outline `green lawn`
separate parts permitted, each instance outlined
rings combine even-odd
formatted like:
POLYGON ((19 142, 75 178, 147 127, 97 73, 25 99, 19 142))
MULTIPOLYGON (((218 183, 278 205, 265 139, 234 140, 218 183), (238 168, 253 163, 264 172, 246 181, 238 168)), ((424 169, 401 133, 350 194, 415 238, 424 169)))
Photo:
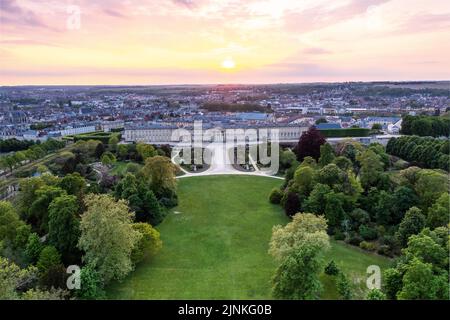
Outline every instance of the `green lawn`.
MULTIPOLYGON (((332 241, 330 250, 326 256, 326 262, 332 261, 333 259, 338 266, 348 277, 352 283, 354 298, 359 299, 364 299, 367 291, 366 284, 367 275, 366 273, 367 267, 371 265, 378 265, 382 271, 390 266, 391 260, 385 257, 378 255, 369 253, 350 245, 340 242, 332 241)), ((335 285, 335 278, 322 273, 321 280, 324 287, 323 299, 338 299, 339 297, 335 285)))
MULTIPOLYGON (((163 249, 154 257, 138 266, 136 270, 121 283, 115 283, 107 289, 109 297, 115 299, 270 299, 270 280, 275 268, 275 263, 267 253, 272 226, 289 222, 280 207, 269 203, 267 197, 271 189, 281 184, 281 180, 260 177, 244 176, 206 176, 180 179, 178 191, 180 202, 178 207, 173 210, 158 228, 163 241, 163 249)), ((385 265, 386 260, 334 242, 328 258, 333 259, 355 278, 363 278, 367 265, 374 264, 385 265)), ((335 298, 336 294, 332 280, 323 275, 323 280, 326 290, 324 298, 335 298)))

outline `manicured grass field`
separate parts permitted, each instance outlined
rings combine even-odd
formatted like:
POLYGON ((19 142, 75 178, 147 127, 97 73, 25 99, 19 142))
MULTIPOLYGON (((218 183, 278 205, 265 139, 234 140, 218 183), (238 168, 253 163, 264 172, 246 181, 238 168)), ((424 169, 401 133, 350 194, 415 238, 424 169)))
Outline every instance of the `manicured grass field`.
MULTIPOLYGON (((153 258, 139 265, 136 270, 122 282, 113 284, 108 290, 109 297, 115 299, 271 299, 270 281, 276 266, 273 260, 267 251, 273 225, 288 223, 287 219, 280 207, 269 203, 267 197, 271 189, 280 185, 282 180, 261 177, 243 176, 205 176, 179 179, 178 191, 180 202, 178 207, 173 210, 158 228, 163 241, 163 249, 153 258)), ((364 277, 367 264, 385 264, 385 259, 362 253, 358 250, 334 242, 329 256, 339 265, 346 268, 355 277, 364 277)), ((327 290, 323 298, 336 298, 333 280, 323 275, 324 286, 327 290)))

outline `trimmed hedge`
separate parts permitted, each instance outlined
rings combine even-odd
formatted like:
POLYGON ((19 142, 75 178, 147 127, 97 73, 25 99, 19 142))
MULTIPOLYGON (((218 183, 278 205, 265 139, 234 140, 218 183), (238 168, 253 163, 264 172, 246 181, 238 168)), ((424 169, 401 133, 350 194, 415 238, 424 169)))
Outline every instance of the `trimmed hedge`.
POLYGON ((322 135, 327 138, 338 137, 364 137, 369 136, 371 131, 370 129, 362 128, 347 128, 345 129, 325 129, 319 130, 322 135))
POLYGON ((120 141, 121 137, 121 134, 113 133, 107 133, 101 132, 99 133, 85 134, 73 136, 74 142, 80 141, 96 140, 101 141, 104 145, 108 144, 109 139, 114 135, 118 135, 117 136, 120 141))

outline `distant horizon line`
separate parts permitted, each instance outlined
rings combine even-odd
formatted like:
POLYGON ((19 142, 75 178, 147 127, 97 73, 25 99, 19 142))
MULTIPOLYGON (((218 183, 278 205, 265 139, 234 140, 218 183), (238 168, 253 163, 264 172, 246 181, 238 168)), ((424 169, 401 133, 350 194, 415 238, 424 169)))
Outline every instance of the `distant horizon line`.
POLYGON ((397 83, 401 84, 414 83, 441 83, 450 82, 450 79, 446 80, 375 80, 367 81, 363 80, 357 81, 322 81, 300 82, 278 82, 256 83, 189 83, 145 84, 0 84, 0 88, 11 87, 129 87, 174 86, 253 86, 276 85, 298 85, 319 84, 323 84, 366 83, 368 84, 373 83, 375 84, 380 83, 397 83))

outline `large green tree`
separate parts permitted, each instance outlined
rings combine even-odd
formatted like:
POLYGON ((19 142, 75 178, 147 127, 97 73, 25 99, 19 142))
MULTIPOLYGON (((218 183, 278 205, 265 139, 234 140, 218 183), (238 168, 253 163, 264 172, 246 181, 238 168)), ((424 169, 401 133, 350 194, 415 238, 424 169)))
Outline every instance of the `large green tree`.
POLYGON ((283 227, 278 225, 273 228, 271 240, 269 246, 269 253, 278 260, 281 260, 297 247, 307 244, 311 242, 317 244, 325 249, 329 247, 329 238, 326 232, 327 228, 327 222, 323 216, 319 216, 309 213, 298 213, 293 216, 292 221, 283 227))
POLYGON ((325 166, 333 162, 335 158, 335 154, 333 149, 331 145, 328 143, 326 143, 320 146, 320 156, 319 161, 318 161, 321 166, 325 166))
POLYGON ((283 299, 304 300, 309 300, 318 299, 322 290, 322 286, 319 279, 319 275, 323 268, 323 262, 321 256, 323 252, 323 248, 316 244, 310 243, 297 247, 291 251, 284 257, 276 271, 272 281, 273 283, 273 294, 275 298, 283 299))
POLYGON ((397 236, 400 242, 404 245, 406 245, 408 240, 410 236, 414 234, 418 234, 425 226, 426 220, 425 216, 420 209, 416 207, 412 207, 406 212, 405 216, 401 222, 398 229, 397 236))
POLYGON ((31 205, 29 209, 28 221, 43 235, 48 232, 48 208, 51 202, 59 196, 66 195, 66 191, 58 187, 44 185, 44 186, 36 190, 36 199, 31 205))
POLYGON ((85 179, 77 172, 75 173, 66 175, 60 180, 59 185, 62 189, 66 191, 68 195, 73 195, 77 196, 78 199, 82 200, 82 198, 87 188, 85 179))
POLYGON ((360 173, 360 178, 362 186, 367 190, 372 186, 376 185, 380 177, 380 175, 383 171, 383 164, 379 156, 372 150, 368 149, 356 157, 361 166, 360 173))
POLYGON ((64 195, 54 199, 49 206, 49 228, 48 239, 49 243, 56 247, 63 257, 63 260, 67 262, 72 262, 76 259, 77 249, 77 244, 80 233, 79 224, 79 219, 77 215, 79 208, 77 201, 77 197, 72 195, 64 195))
POLYGON ((168 192, 166 191, 174 192, 176 188, 176 184, 175 173, 176 169, 174 165, 169 158, 161 156, 155 156, 147 159, 146 158, 145 165, 142 170, 142 174, 149 182, 152 190, 158 197, 163 196, 168 192))
POLYGON ((78 245, 80 249, 84 251, 83 261, 93 266, 105 283, 115 279, 121 279, 127 275, 133 268, 131 257, 131 253, 141 236, 139 232, 133 229, 132 222, 133 216, 124 200, 115 201, 110 195, 87 195, 85 199, 87 210, 82 216, 80 225, 81 233, 78 245))
POLYGON ((443 193, 436 201, 428 211, 427 220, 427 226, 434 229, 435 228, 448 225, 450 222, 449 220, 450 216, 450 195, 447 193, 443 193))

